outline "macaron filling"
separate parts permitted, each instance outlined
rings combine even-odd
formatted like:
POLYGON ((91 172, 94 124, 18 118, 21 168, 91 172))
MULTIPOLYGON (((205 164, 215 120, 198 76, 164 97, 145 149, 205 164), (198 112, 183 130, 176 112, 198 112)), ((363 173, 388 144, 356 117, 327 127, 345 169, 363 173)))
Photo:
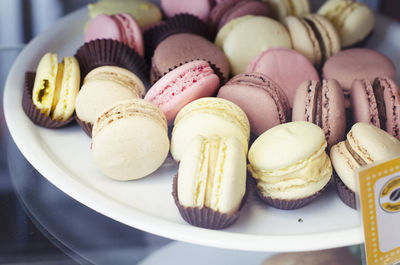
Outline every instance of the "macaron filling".
POLYGON ((200 81, 204 81, 210 76, 214 75, 213 69, 208 65, 199 65, 181 74, 177 78, 171 81, 162 88, 159 93, 153 97, 148 100, 150 101, 158 106, 160 106, 170 101, 172 98, 177 96, 193 86, 200 81))
POLYGON ((321 54, 321 61, 324 62, 327 58, 327 53, 326 48, 324 44, 323 37, 321 34, 321 33, 316 25, 312 20, 307 18, 303 18, 305 22, 306 22, 313 32, 315 36, 316 40, 317 39, 321 54))
POLYGON ((367 165, 367 163, 363 160, 361 156, 359 156, 351 146, 348 140, 345 140, 345 146, 347 150, 351 155, 356 162, 357 162, 360 167, 363 166, 367 165))

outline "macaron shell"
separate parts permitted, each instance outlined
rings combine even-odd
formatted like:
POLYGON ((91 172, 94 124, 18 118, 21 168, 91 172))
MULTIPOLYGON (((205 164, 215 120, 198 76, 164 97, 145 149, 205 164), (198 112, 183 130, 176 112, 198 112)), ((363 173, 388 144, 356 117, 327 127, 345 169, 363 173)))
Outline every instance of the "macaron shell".
POLYGON ((372 83, 367 80, 355 80, 353 83, 352 88, 350 92, 350 97, 352 113, 353 119, 355 123, 360 122, 365 122, 370 123, 379 128, 380 128, 380 124, 379 115, 377 104, 372 85, 372 83))
POLYGON ((293 106, 295 94, 297 89, 302 82, 306 80, 319 80, 318 74, 315 68, 308 59, 298 52, 293 50, 280 48, 281 49, 271 49, 264 52, 251 61, 247 68, 247 72, 257 72, 262 73, 274 80, 285 93, 289 101, 290 106, 293 106))
POLYGON ((176 34, 170 36, 161 42, 157 47, 152 58, 152 71, 161 76, 182 63, 194 60, 205 60, 214 64, 222 73, 225 79, 228 80, 229 74, 229 63, 223 52, 211 42, 200 36, 194 34, 184 33, 176 34))
POLYGON ((400 154, 400 141, 386 132, 370 124, 366 123, 359 122, 354 125, 348 134, 347 138, 353 150, 361 157, 362 157, 367 164, 379 161, 400 154))
POLYGON ((213 71, 207 62, 203 61, 194 61, 183 65, 175 69, 167 74, 151 87, 145 97, 145 99, 154 103, 165 113, 168 123, 171 124, 179 110, 187 104, 196 99, 203 97, 211 96, 215 94, 220 82, 219 78, 213 71))
POLYGON ((122 42, 122 36, 118 22, 108 15, 104 14, 100 14, 91 20, 87 28, 85 38, 85 42, 87 42, 98 39, 111 39, 116 40, 122 42))
POLYGON ((301 16, 305 14, 310 13, 310 4, 308 0, 261 0, 264 2, 268 3, 271 7, 273 10, 274 15, 277 19, 281 21, 287 16, 301 16))
POLYGON ((351 86, 354 80, 359 79, 366 79, 373 82, 374 78, 380 76, 386 76, 392 79, 396 79, 396 68, 391 60, 383 54, 372 49, 358 48, 342 50, 329 58, 324 65, 322 71, 323 79, 336 79, 342 87, 345 95, 350 93, 351 86))
POLYGON ((180 13, 188 13, 194 15, 198 17, 204 21, 207 21, 211 10, 211 0, 195 0, 197 1, 189 0, 161 0, 161 7, 167 17, 170 17, 180 13))
POLYGON ((399 88, 393 80, 389 78, 379 78, 381 85, 385 87, 384 94, 384 98, 386 110, 386 131, 395 137, 400 140, 400 97, 399 88))
POLYGON ((142 33, 140 28, 138 24, 134 18, 130 15, 126 13, 121 13, 113 16, 113 18, 119 21, 120 30, 122 30, 127 39, 123 42, 125 42, 132 48, 136 50, 139 54, 143 56, 144 54, 144 46, 142 33))
POLYGON ((231 73, 235 75, 246 72, 246 67, 250 61, 262 52, 271 48, 275 48, 279 47, 288 48, 292 47, 290 36, 286 28, 278 22, 270 18, 257 16, 254 16, 236 24, 223 42, 223 49, 229 61, 230 65, 231 73))
POLYGON ((250 15, 245 15, 247 16, 244 16, 233 19, 224 25, 218 32, 214 42, 216 46, 220 48, 221 49, 223 48, 223 44, 225 40, 230 33, 237 24, 239 24, 244 21, 251 19, 254 16, 250 15))

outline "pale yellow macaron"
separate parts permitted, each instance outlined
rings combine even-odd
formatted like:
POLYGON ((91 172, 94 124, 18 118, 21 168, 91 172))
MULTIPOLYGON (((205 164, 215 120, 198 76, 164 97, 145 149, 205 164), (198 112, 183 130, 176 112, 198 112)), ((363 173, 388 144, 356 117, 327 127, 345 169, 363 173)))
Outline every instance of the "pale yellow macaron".
POLYGON ((180 161, 184 152, 192 138, 193 138, 197 135, 201 135, 205 137, 216 135, 222 137, 227 137, 234 136, 240 141, 246 154, 248 149, 248 143, 250 135, 250 127, 248 119, 243 110, 235 104, 227 100, 211 97, 207 97, 193 101, 180 110, 175 119, 174 124, 171 141, 171 154, 176 161, 180 161))
POLYGON ((321 128, 314 124, 302 121, 297 121, 279 125, 268 130, 256 139, 249 151, 248 159, 250 163, 248 167, 253 176, 257 181, 257 187, 259 192, 263 198, 291 201, 298 207, 291 207, 291 204, 286 208, 276 205, 272 205, 279 208, 289 209, 298 208, 304 205, 302 202, 309 202, 309 198, 317 194, 326 186, 330 179, 332 174, 332 170, 331 163, 328 156, 325 151, 327 144, 324 134, 321 128))
POLYGON ((107 176, 114 179, 123 181, 137 179, 141 178, 150 174, 161 166, 168 154, 169 148, 169 143, 167 127, 167 122, 164 113, 153 104, 142 99, 131 99, 118 102, 102 111, 98 116, 94 124, 92 136, 92 151, 93 159, 98 168, 107 176))
POLYGON ((238 210, 246 190, 246 157, 241 142, 235 137, 217 137, 219 136, 204 137, 197 135, 191 140, 183 154, 179 167, 178 174, 178 195, 179 203, 185 207, 195 207, 200 208, 207 207, 217 212, 230 215, 238 210))
POLYGON ((368 5, 351 0, 329 0, 322 5, 318 11, 319 14, 329 19, 336 27, 339 33, 342 47, 348 47, 365 39, 372 31, 374 27, 375 21, 374 13, 368 5))
POLYGON ((75 100, 79 91, 80 81, 80 68, 77 60, 73 57, 64 57, 62 62, 58 64, 58 58, 57 54, 47 53, 41 59, 38 65, 32 93, 32 99, 33 103, 40 111, 42 113, 58 121, 65 121, 71 117, 75 109, 75 100))
POLYGON ((263 2, 267 2, 271 7, 273 11, 274 17, 281 21, 287 16, 301 16, 310 13, 310 5, 309 0, 262 0, 263 2))
POLYGON ((80 90, 76 99, 76 114, 79 119, 85 122, 93 124, 99 112, 118 101, 133 98, 142 98, 145 93, 145 88, 143 83, 135 74, 128 70, 117 66, 102 66, 92 70, 86 75, 81 90, 80 90))
POLYGON ((162 19, 162 14, 160 8, 155 4, 150 1, 140 0, 129 1, 127 0, 102 0, 95 3, 87 5, 88 7, 90 18, 93 18, 101 14, 107 14, 109 15, 121 13, 127 13, 134 17, 140 26, 140 27, 145 28, 154 25, 162 19))
POLYGON ((230 64, 231 74, 234 75, 244 73, 250 61, 267 49, 280 47, 285 48, 292 48, 290 36, 286 28, 282 24, 275 20, 267 17, 249 15, 234 19, 223 26, 216 36, 215 44, 223 50, 230 64))

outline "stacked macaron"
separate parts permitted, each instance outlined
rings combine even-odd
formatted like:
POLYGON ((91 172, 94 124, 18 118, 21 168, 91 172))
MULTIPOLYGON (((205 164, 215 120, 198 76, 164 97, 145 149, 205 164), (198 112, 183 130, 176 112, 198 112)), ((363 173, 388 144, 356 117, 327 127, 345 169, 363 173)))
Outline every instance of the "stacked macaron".
POLYGON ((88 6, 91 19, 85 30, 85 42, 72 57, 65 57, 60 64, 56 55, 48 53, 39 61, 36 73, 27 73, 23 101, 23 109, 35 123, 48 128, 62 127, 75 119, 92 140, 91 149, 94 163, 103 174, 115 180, 136 180, 152 174, 163 164, 169 152, 180 167, 173 181, 173 196, 179 212, 184 220, 193 225, 217 230, 232 225, 241 214, 249 191, 256 191, 261 200, 273 207, 289 210, 304 207, 323 194, 333 174, 340 199, 354 208, 355 169, 400 153, 400 97, 398 87, 395 83, 396 70, 389 58, 379 52, 362 48, 339 50, 358 44, 371 34, 374 22, 373 13, 366 5, 348 0, 329 0, 319 9, 318 14, 311 14, 309 0, 204 0, 194 1, 162 0, 160 6, 144 1, 102 0, 88 6), (247 181, 247 172, 254 181, 247 181))

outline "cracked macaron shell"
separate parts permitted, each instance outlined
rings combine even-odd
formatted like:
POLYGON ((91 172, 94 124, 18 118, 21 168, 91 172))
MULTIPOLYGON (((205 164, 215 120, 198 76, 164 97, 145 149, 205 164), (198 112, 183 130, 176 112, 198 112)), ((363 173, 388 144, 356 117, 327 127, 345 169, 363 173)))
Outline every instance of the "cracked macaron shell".
POLYGON ((175 118, 171 141, 171 154, 176 161, 180 161, 184 151, 191 139, 198 134, 207 137, 213 135, 217 135, 221 137, 227 137, 234 136, 238 138, 242 144, 245 153, 247 154, 248 148, 248 143, 250 136, 250 127, 248 119, 244 111, 237 105, 227 100, 221 98, 207 97, 193 101, 182 108, 175 118))
POLYGON ((280 87, 272 80, 267 76, 260 73, 245 73, 234 77, 224 86, 220 88, 217 97, 223 98, 231 101, 239 106, 246 114, 249 120, 252 133, 257 136, 276 125, 289 121, 290 117, 290 106, 287 97, 280 87))
POLYGON ((92 142, 92 153, 93 159, 98 168, 107 176, 111 178, 123 181, 131 180, 141 178, 150 174, 161 166, 168 154, 169 148, 169 142, 165 115, 153 104, 142 99, 129 99, 131 100, 121 101, 107 108, 100 113, 94 124, 92 142))
POLYGON ((199 135, 192 139, 184 153, 179 165, 178 176, 178 196, 180 204, 185 207, 196 207, 200 208, 207 207, 215 211, 231 215, 238 210, 246 190, 246 157, 240 142, 236 137, 223 137, 213 136, 206 138, 199 135))
POLYGON ((180 109, 192 101, 199 98, 211 96, 215 94, 219 86, 220 81, 218 77, 214 72, 210 65, 205 61, 198 60, 187 63, 171 71, 165 75, 150 88, 145 97, 145 99, 157 105, 166 115, 168 123, 171 124, 180 109))
POLYGON ((365 80, 354 80, 350 94, 350 99, 351 101, 353 118, 355 122, 368 122, 386 131, 398 139, 400 139, 400 100, 399 89, 393 80, 387 77, 378 77, 372 82, 365 80))
POLYGON ((360 122, 353 125, 347 136, 346 140, 332 147, 330 151, 330 157, 335 170, 340 178, 347 187, 353 191, 356 191, 356 178, 355 170, 363 166, 400 154, 400 141, 386 132, 370 124, 362 122, 360 122))
POLYGON ((323 80, 322 83, 316 80, 304 81, 297 90, 293 106, 292 119, 294 121, 307 121, 315 124, 322 128, 327 139, 328 147, 330 147, 344 139, 345 135, 346 124, 345 101, 342 89, 339 83, 335 80, 323 80))

